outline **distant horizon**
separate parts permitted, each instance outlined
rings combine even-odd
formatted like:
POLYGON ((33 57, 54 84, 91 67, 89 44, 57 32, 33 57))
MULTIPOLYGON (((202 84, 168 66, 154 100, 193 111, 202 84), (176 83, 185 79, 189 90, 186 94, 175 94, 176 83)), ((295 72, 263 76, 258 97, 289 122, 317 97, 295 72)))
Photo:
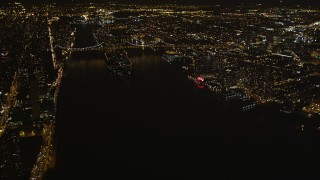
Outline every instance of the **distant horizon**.
POLYGON ((171 4, 194 5, 211 5, 232 6, 244 4, 261 4, 267 6, 287 5, 292 6, 296 5, 307 6, 319 6, 320 8, 320 1, 318 0, 310 0, 306 1, 300 0, 198 0, 194 1, 188 0, 133 0, 80 0, 46 0, 42 1, 36 0, 5 0, 1 2, 4 3, 12 2, 33 3, 103 3, 136 4, 171 4))

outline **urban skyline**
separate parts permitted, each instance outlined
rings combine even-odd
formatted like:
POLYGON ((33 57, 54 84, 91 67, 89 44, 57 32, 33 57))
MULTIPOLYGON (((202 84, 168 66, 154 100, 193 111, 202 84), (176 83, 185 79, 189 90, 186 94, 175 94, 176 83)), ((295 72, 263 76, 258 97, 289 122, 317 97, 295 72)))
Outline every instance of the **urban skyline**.
POLYGON ((320 124, 320 7, 316 1, 305 2, 301 1, 255 1, 245 2, 232 0, 226 3, 202 1, 197 5, 187 1, 164 2, 148 1, 135 2, 127 1, 93 2, 67 2, 62 4, 50 2, 31 3, 11 1, 0 7, 0 179, 96 179, 102 178, 123 179, 130 178, 151 179, 222 179, 246 177, 260 179, 289 178, 316 179, 318 166, 312 163, 318 160, 320 124))

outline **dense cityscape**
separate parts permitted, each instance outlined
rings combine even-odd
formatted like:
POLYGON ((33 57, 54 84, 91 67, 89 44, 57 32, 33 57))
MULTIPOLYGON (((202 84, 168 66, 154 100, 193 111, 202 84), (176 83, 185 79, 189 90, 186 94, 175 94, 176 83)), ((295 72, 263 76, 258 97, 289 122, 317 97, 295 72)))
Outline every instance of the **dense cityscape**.
MULTIPOLYGON (((265 6, 261 4, 241 4, 230 7, 219 5, 202 5, 196 6, 169 4, 154 5, 103 3, 77 3, 60 5, 53 3, 35 4, 31 5, 18 2, 12 2, 0 7, 0 157, 0 179, 46 179, 47 174, 54 174, 58 160, 55 138, 62 135, 56 135, 56 116, 63 79, 71 75, 65 72, 68 65, 78 57, 97 57, 105 61, 105 70, 111 77, 130 90, 138 77, 135 75, 138 67, 134 66, 134 53, 149 51, 160 57, 161 61, 180 73, 196 90, 209 92, 224 103, 240 112, 249 114, 258 109, 272 109, 286 117, 296 117, 277 123, 302 137, 307 138, 306 134, 316 137, 319 144, 320 123, 320 7, 312 6, 265 6), (91 39, 82 46, 76 44, 80 29, 91 39), (87 34, 89 28, 92 34, 87 34)), ((206 179, 202 177, 194 179, 206 179)))

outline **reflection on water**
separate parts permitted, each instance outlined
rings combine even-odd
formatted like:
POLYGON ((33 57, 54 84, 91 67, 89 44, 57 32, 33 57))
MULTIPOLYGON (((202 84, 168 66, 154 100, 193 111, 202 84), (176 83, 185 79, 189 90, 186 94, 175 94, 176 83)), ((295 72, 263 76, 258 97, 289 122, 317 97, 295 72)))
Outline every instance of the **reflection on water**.
MULTIPOLYGON (((134 78, 132 84, 126 85, 106 71, 106 66, 103 54, 95 53, 81 53, 73 54, 72 61, 66 64, 66 74, 63 80, 59 98, 57 121, 58 174, 59 179, 69 176, 75 178, 101 179, 101 177, 116 179, 132 178, 147 179, 220 179, 224 177, 246 177, 251 174, 246 170, 262 173, 268 177, 276 177, 274 173, 279 173, 288 177, 296 177, 290 171, 295 170, 299 173, 303 167, 299 163, 304 162, 304 158, 310 157, 310 147, 304 149, 293 140, 295 133, 290 130, 275 123, 281 116, 266 115, 262 110, 258 109, 254 112, 244 113, 224 102, 220 98, 205 90, 195 88, 192 83, 188 82, 181 71, 161 60, 159 56, 153 52, 136 50, 130 53, 134 67, 134 78), (289 171, 282 170, 284 166, 291 168, 289 171)), ((87 36, 82 36, 86 31, 77 34, 79 39, 86 39, 87 36)), ((308 146, 316 143, 309 142, 308 146)))

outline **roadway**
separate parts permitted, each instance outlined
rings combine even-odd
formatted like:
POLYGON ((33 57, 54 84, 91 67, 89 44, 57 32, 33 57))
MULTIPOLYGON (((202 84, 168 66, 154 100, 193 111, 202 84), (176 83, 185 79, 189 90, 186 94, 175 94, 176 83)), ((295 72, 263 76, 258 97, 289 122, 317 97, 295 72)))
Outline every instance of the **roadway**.
POLYGON ((55 125, 52 123, 47 123, 49 124, 44 124, 43 131, 42 129, 43 142, 41 146, 39 154, 38 154, 36 162, 33 167, 31 171, 31 174, 30 179, 33 180, 40 180, 44 179, 45 174, 48 170, 48 168, 54 168, 55 162, 54 143, 53 145, 54 137, 55 125))
POLYGON ((9 91, 6 97, 6 101, 5 106, 3 109, 4 111, 1 117, 0 118, 0 139, 5 132, 7 125, 8 124, 6 124, 9 117, 9 114, 11 110, 11 107, 15 105, 16 101, 17 90, 18 86, 18 73, 16 72, 13 77, 13 80, 9 91))
POLYGON ((48 19, 48 15, 47 17, 48 25, 48 34, 50 42, 50 47, 52 59, 52 63, 54 68, 56 69, 58 66, 57 60, 56 57, 54 50, 53 41, 54 41, 54 37, 52 33, 51 28, 52 21, 48 19))

